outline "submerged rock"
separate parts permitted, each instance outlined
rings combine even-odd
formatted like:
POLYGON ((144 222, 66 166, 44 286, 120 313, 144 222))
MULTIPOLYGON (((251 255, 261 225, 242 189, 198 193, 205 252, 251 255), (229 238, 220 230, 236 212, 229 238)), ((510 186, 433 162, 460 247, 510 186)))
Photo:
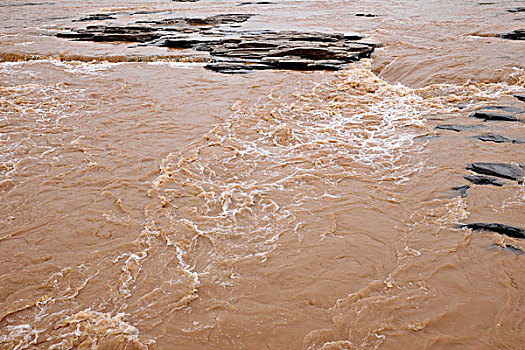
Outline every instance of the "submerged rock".
POLYGON ((355 16, 360 17, 366 17, 370 18, 374 17, 378 17, 378 15, 377 14, 367 13, 356 13, 355 16))
POLYGON ((32 6, 53 5, 54 5, 54 2, 40 2, 42 1, 36 2, 22 2, 16 1, 18 2, 4 3, 0 4, 0 8, 3 7, 13 7, 32 6))
POLYGON ((204 67, 216 72, 227 73, 233 74, 234 73, 247 73, 256 70, 271 69, 272 67, 267 65, 261 64, 251 64, 249 65, 242 62, 224 62, 218 61, 220 62, 213 62, 209 63, 204 67))
POLYGON ((474 231, 488 231, 493 232, 515 238, 521 239, 525 239, 525 230, 521 228, 510 226, 504 224, 496 223, 472 223, 468 224, 461 224, 456 227, 461 228, 468 228, 474 231))
POLYGON ((501 247, 505 250, 507 250, 514 253, 518 254, 522 254, 525 252, 519 248, 512 245, 507 244, 503 247, 501 247))
POLYGON ((523 182, 523 178, 525 174, 524 170, 520 167, 515 165, 502 163, 486 163, 480 162, 478 163, 473 163, 469 164, 466 168, 476 173, 481 174, 493 176, 515 180, 519 182, 523 182))
MULTIPOLYGON (((178 28, 176 27, 193 26, 200 27, 217 26, 227 24, 241 23, 246 21, 254 15, 252 14, 221 14, 207 17, 180 17, 168 18, 161 20, 151 20, 147 21, 145 20, 134 22, 138 24, 151 24, 167 26, 170 27, 156 28, 159 30, 168 30, 178 32, 188 32, 187 28, 178 28)), ((192 32, 197 32, 203 30, 207 30, 210 28, 193 28, 192 32)))
POLYGON ((467 196, 467 192, 470 188, 472 186, 466 185, 463 186, 455 187, 450 188, 452 189, 452 190, 457 192, 457 196, 459 196, 462 198, 466 197, 467 196))
POLYGON ((116 19, 116 17, 112 16, 115 14, 113 13, 110 13, 106 14, 93 14, 85 16, 82 17, 76 20, 73 20, 73 22, 79 22, 92 21, 96 21, 112 19, 116 19))
POLYGON ((525 113, 525 109, 507 106, 496 105, 494 106, 486 106, 481 108, 480 110, 491 110, 502 111, 510 113, 525 113))
POLYGON ((507 113, 503 113, 493 112, 485 110, 479 110, 470 115, 471 118, 484 119, 482 120, 489 121, 518 121, 518 118, 514 115, 509 114, 507 113))
POLYGON ((491 177, 475 175, 467 175, 463 176, 463 178, 477 185, 491 185, 500 187, 504 185, 506 183, 505 182, 495 178, 491 177))
POLYGON ((525 143, 525 141, 522 140, 512 139, 499 135, 495 134, 486 134, 482 135, 479 135, 474 137, 484 142, 507 143, 525 143))
POLYGON ((255 5, 264 5, 275 4, 275 2, 265 1, 254 1, 252 2, 243 2, 238 4, 237 6, 255 5))
POLYGON ((522 29, 517 29, 513 31, 508 33, 500 34, 500 37, 505 39, 514 40, 525 40, 525 28, 520 28, 522 29))
POLYGON ((447 130, 458 132, 466 131, 476 129, 484 126, 478 124, 476 125, 447 125, 441 124, 443 125, 438 125, 434 128, 436 129, 447 130))

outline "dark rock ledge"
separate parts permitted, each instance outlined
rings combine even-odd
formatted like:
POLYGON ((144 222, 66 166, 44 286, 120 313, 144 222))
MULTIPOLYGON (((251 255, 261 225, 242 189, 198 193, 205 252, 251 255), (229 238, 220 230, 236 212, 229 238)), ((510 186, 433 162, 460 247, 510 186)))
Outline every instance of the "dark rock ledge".
POLYGON ((523 122, 523 118, 525 115, 525 109, 513 107, 495 105, 497 106, 486 106, 481 108, 477 110, 473 113, 468 116, 476 119, 481 119, 485 121, 504 121, 517 122, 515 121, 523 122))
POLYGON ((499 36, 504 39, 515 40, 525 40, 525 28, 520 28, 508 33, 500 34, 499 36))
POLYGON ((147 46, 157 46, 175 49, 189 49, 209 52, 212 61, 205 67, 215 71, 227 73, 239 73, 253 70, 270 69, 311 70, 339 70, 349 63, 364 58, 368 58, 379 44, 360 40, 364 37, 359 34, 283 31, 247 31, 233 30, 223 27, 246 21, 253 15, 247 14, 222 14, 203 18, 170 18, 158 21, 139 21, 126 26, 96 25, 68 32, 62 32, 55 35, 58 37, 84 41, 107 42, 132 42, 147 46))
POLYGON ((468 224, 461 224, 456 226, 456 228, 466 228, 470 229, 474 231, 488 231, 493 232, 515 238, 521 239, 525 239, 525 230, 521 228, 510 226, 504 224, 496 223, 470 223, 468 224))

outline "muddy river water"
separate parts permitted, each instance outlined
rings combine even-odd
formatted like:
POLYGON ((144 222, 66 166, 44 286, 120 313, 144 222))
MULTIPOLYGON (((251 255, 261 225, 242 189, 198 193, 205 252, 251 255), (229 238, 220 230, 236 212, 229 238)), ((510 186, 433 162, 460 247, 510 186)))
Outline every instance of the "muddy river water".
POLYGON ((0 2, 0 349, 524 349, 525 339, 525 240, 494 232, 458 228, 458 224, 497 223, 525 229, 525 189, 521 179, 498 178, 499 186, 470 183, 464 176, 478 175, 465 167, 474 162, 506 163, 519 171, 525 167, 525 103, 513 95, 525 95, 525 40, 508 40, 500 35, 525 27, 523 1, 342 1, 144 1, 5 0, 0 2), (57 33, 95 25, 118 25, 176 17, 202 17, 231 13, 255 15, 243 22, 225 25, 231 31, 359 32, 380 45, 371 56, 336 71, 257 70, 244 74, 224 74, 206 70, 207 52, 121 42, 80 41, 57 37, 57 33), (481 109, 515 116, 518 121, 487 121, 468 117, 481 109), (74 20, 101 12, 112 18, 83 22, 74 20), (503 136, 496 142, 484 141, 487 135, 503 136))

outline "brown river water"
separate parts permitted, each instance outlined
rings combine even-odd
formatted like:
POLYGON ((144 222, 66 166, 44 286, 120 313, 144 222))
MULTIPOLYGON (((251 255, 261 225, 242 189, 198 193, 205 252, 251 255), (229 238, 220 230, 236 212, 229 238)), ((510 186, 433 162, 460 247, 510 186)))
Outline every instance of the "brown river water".
POLYGON ((525 93, 525 42, 494 36, 525 27, 525 12, 506 11, 524 5, 522 1, 284 1, 238 6, 242 1, 78 1, 3 0, 0 9, 0 349, 525 349, 525 241, 497 234, 454 228, 457 223, 494 222, 525 228, 525 187, 507 179, 502 187, 473 185, 462 177, 469 162, 525 163, 525 144, 484 142, 472 137, 493 132, 514 139, 525 139, 523 122, 484 122, 467 117, 476 109, 494 105, 525 109, 514 94, 525 93), (203 68, 203 53, 121 43, 82 42, 53 37, 59 31, 91 24, 71 21, 89 13, 115 13, 114 23, 128 23, 131 17, 143 19, 239 13, 258 14, 235 28, 364 33, 370 40, 385 43, 369 58, 338 72, 258 71, 247 74, 219 74, 203 68), (439 124, 482 125, 477 129, 460 132, 433 129, 439 124), (462 197, 450 188, 471 184, 467 197, 462 197), (355 16, 360 12, 378 17, 355 16))

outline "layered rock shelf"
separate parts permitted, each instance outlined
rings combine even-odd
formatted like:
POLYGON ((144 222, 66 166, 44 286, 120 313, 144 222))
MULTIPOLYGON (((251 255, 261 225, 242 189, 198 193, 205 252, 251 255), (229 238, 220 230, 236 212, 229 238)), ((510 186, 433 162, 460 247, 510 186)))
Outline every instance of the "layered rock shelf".
POLYGON ((519 183, 523 182, 524 177, 525 173, 524 169, 517 165, 512 164, 500 163, 492 163, 479 162, 475 163, 471 163, 465 168, 479 174, 493 176, 513 180, 518 181, 519 183))
MULTIPOLYGON (((106 25, 92 25, 85 28, 56 34, 58 37, 84 41, 105 42, 129 42, 175 49, 189 49, 208 52, 210 56, 209 64, 205 67, 211 70, 226 73, 235 73, 266 69, 313 70, 339 70, 349 63, 364 58, 368 58, 379 44, 360 40, 364 37, 356 33, 336 33, 281 31, 243 31, 225 27, 235 25, 246 21, 254 15, 248 14, 222 14, 209 17, 197 18, 170 18, 154 21, 138 21, 126 26, 106 25)), ((98 14, 81 18, 76 21, 85 21, 107 18, 103 15, 98 14)))

